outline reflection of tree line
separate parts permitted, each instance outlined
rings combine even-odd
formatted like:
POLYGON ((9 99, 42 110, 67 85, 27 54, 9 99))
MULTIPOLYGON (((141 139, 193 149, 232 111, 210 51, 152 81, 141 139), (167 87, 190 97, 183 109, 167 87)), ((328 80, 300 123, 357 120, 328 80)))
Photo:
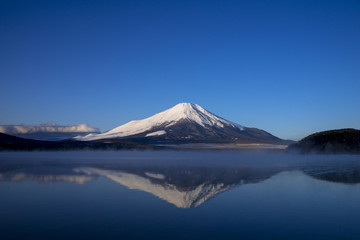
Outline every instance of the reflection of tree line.
POLYGON ((313 167, 307 167, 302 169, 304 173, 314 178, 321 180, 332 182, 344 183, 351 184, 360 183, 360 167, 358 166, 329 166, 323 167, 319 166, 315 166, 313 167))

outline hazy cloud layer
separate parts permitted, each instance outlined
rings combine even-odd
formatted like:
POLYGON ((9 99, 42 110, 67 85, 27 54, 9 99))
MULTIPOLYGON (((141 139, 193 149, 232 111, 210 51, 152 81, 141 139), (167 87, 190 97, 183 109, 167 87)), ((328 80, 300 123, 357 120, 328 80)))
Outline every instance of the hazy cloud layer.
POLYGON ((40 125, 33 126, 29 125, 4 125, 0 126, 0 131, 1 133, 12 134, 19 134, 40 133, 71 133, 76 132, 80 133, 85 132, 99 132, 99 129, 95 128, 92 127, 86 124, 71 125, 63 126, 58 125, 54 124, 42 124, 40 125))

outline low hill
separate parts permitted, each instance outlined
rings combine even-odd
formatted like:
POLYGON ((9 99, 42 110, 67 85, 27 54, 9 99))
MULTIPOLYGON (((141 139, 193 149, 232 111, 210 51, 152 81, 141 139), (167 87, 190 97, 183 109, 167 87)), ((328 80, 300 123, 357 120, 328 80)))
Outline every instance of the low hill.
POLYGON ((315 133, 308 136, 296 143, 291 145, 287 148, 288 152, 311 153, 324 153, 328 154, 339 153, 345 153, 360 154, 360 130, 352 129, 340 129, 336 130, 332 130, 315 133))

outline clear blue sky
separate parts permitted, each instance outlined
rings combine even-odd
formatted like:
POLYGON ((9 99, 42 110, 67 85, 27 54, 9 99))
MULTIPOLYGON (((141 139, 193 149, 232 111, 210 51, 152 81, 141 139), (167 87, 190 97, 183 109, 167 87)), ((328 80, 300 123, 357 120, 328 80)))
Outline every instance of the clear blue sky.
POLYGON ((282 138, 299 139, 315 131, 347 127, 360 128, 360 1, 293 1, 289 0, 283 1, 126 1, 32 1, 0 0, 0 124, 35 124, 53 122, 63 125, 85 123, 105 131, 131 120, 144 118, 171 107, 180 102, 193 102, 226 119, 247 126, 260 128, 282 138))

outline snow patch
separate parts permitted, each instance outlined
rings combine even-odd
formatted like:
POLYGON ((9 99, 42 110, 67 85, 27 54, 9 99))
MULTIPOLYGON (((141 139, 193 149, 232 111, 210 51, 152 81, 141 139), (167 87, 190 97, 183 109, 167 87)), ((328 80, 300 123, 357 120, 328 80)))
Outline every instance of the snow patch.
POLYGON ((165 176, 162 174, 157 173, 145 172, 145 176, 146 174, 147 176, 155 179, 159 179, 161 180, 165 179, 165 176))
POLYGON ((166 131, 162 130, 154 132, 153 132, 146 135, 144 136, 147 137, 154 136, 158 136, 166 134, 166 131))

